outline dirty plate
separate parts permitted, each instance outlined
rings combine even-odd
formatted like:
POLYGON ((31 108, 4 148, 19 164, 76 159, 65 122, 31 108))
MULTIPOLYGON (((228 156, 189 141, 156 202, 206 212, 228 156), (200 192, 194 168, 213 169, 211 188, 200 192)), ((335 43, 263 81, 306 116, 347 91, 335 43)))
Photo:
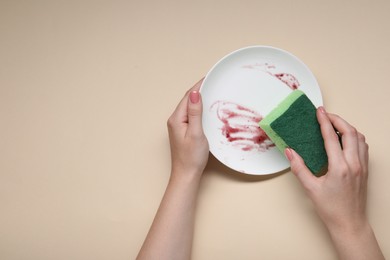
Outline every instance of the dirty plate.
POLYGON ((251 46, 230 53, 213 66, 204 79, 201 89, 203 104, 203 126, 205 134, 209 142, 211 152, 220 162, 237 171, 248 174, 263 175, 279 172, 289 167, 289 162, 268 138, 258 125, 259 121, 268 113, 284 98, 295 89, 300 89, 309 97, 316 107, 322 105, 322 98, 319 86, 313 74, 304 63, 290 53, 277 48, 266 46, 251 46))

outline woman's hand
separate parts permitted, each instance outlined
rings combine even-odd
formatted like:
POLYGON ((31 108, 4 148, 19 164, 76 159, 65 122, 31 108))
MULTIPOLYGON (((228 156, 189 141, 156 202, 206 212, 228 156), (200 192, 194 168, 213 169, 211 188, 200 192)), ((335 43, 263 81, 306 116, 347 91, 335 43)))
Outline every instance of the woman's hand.
POLYGON ((208 142, 203 132, 202 123, 202 102, 199 90, 203 80, 200 80, 197 84, 188 91, 180 102, 175 110, 168 120, 168 127, 171 151, 172 169, 172 175, 183 174, 189 174, 197 176, 201 176, 208 160, 209 152, 208 142))
POLYGON ((324 175, 318 178, 314 176, 306 166, 301 158, 296 152, 288 147, 285 152, 286 156, 291 162, 291 170, 298 178, 313 203, 318 214, 328 229, 331 235, 341 259, 384 259, 367 218, 366 210, 368 168, 368 146, 363 135, 352 126, 340 117, 336 115, 327 113, 322 106, 317 111, 317 118, 320 125, 328 158, 328 172, 324 175), (333 129, 337 129, 341 137, 341 145, 338 134, 333 129))
POLYGON ((291 171, 298 177, 310 198, 312 199, 319 215, 326 225, 331 228, 355 228, 360 226, 367 221, 366 214, 366 195, 368 171, 368 146, 365 141, 365 137, 340 117, 336 115, 328 114, 321 108, 316 112, 324 140, 329 162, 327 174, 318 178, 313 175, 306 167, 299 155, 291 149, 286 150, 287 157, 291 159, 291 171), (335 127, 340 134, 342 142, 342 146, 340 145, 339 138, 334 129, 335 127))
POLYGON ((164 195, 151 227, 143 245, 137 257, 138 260, 145 259, 149 260, 157 259, 161 260, 190 259, 192 246, 196 201, 200 183, 200 178, 207 163, 209 152, 208 143, 202 128, 202 104, 199 89, 202 83, 202 79, 194 87, 189 90, 180 102, 176 109, 168 120, 168 126, 171 150, 172 166, 171 176, 164 195))

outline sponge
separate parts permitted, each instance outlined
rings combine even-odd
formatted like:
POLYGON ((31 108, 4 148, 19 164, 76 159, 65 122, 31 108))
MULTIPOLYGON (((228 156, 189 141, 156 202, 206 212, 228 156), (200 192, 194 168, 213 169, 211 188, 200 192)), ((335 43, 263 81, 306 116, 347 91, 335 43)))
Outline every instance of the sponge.
POLYGON ((316 117, 316 108, 307 96, 300 90, 295 90, 291 93, 259 123, 260 127, 265 131, 268 136, 275 144, 282 153, 289 147, 295 150, 303 159, 306 165, 313 174, 319 176, 327 166, 328 160, 324 145, 324 141, 322 137, 320 127, 316 117))

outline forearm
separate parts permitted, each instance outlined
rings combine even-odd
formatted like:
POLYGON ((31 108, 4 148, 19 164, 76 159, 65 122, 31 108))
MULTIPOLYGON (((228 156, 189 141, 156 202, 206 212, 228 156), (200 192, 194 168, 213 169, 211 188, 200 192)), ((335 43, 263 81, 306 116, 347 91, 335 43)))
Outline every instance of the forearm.
POLYGON ((364 260, 368 259, 373 260, 383 260, 385 259, 382 253, 373 231, 371 227, 368 222, 367 223, 357 228, 351 228, 347 227, 341 228, 328 228, 333 241, 334 245, 341 260, 364 260))
POLYGON ((167 259, 171 260, 178 259, 189 259, 191 252, 194 223, 194 218, 196 202, 200 179, 200 176, 186 174, 186 172, 180 172, 180 174, 173 173, 166 190, 155 218, 145 241, 137 258, 138 260, 145 259, 167 259))

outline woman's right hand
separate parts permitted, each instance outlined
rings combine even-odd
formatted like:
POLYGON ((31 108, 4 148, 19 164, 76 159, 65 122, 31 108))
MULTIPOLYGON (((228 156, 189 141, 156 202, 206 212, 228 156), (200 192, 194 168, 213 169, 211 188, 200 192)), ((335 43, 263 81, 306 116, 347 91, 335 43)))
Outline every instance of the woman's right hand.
POLYGON ((317 111, 317 118, 320 125, 325 147, 328 157, 328 172, 324 175, 320 177, 315 177, 306 166, 301 158, 294 150, 287 148, 285 153, 291 164, 291 169, 301 183, 310 199, 313 201, 316 211, 328 229, 331 235, 341 259, 384 259, 367 218, 366 210, 368 168, 368 146, 363 135, 352 126, 339 116, 327 113, 322 106, 317 111), (333 129, 337 129, 341 136, 341 145, 338 134, 333 129))

